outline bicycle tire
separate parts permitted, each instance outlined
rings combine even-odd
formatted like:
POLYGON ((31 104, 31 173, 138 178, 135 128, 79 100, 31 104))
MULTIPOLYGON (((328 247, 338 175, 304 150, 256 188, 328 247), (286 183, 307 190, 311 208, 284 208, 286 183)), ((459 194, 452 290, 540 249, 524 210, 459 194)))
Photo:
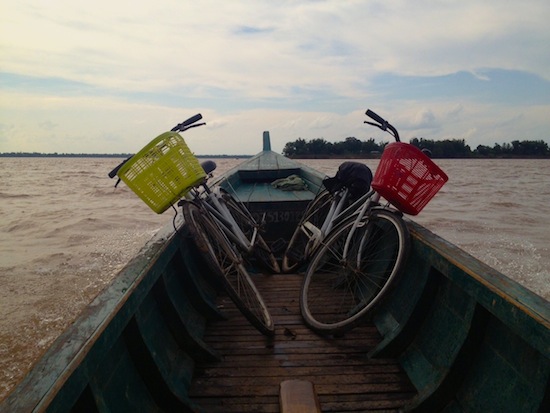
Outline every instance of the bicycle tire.
POLYGON ((311 245, 311 238, 307 232, 307 227, 304 227, 304 223, 308 222, 314 225, 315 227, 320 228, 324 221, 328 213, 333 197, 327 190, 324 190, 316 196, 316 197, 308 206, 288 244, 282 259, 282 271, 286 273, 293 271, 300 267, 312 254, 318 245, 311 245))
POLYGON ((300 293, 300 308, 305 324, 316 332, 324 334, 341 334, 354 328, 382 302, 399 277, 410 248, 410 234, 401 216, 387 210, 375 209, 367 213, 351 237, 346 260, 343 256, 345 242, 356 218, 352 216, 336 227, 328 236, 322 246, 315 254, 305 274, 300 293))
POLYGON ((242 259, 212 219, 208 219, 198 206, 191 202, 185 202, 182 207, 185 222, 197 247, 206 257, 206 261, 212 271, 220 280, 229 296, 241 312, 255 328, 263 334, 269 336, 274 336, 274 322, 264 301, 243 264, 242 259))
MULTIPOLYGON (((236 222, 248 239, 252 238, 253 232, 257 225, 257 224, 249 212, 242 204, 237 201, 230 195, 226 194, 224 199, 229 210, 236 222)), ((259 229, 256 234, 256 238, 252 253, 262 267, 267 270, 273 273, 280 273, 280 268, 278 262, 267 243, 261 235, 259 229)), ((247 259, 248 252, 246 251, 242 251, 247 259)))

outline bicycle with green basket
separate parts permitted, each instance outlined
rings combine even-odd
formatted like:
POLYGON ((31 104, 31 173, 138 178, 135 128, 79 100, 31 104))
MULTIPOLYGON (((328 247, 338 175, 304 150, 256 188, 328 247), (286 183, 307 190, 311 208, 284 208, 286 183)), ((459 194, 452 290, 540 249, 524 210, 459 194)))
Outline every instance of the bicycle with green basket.
POLYGON ((328 189, 320 193, 311 204, 286 251, 287 263, 309 260, 300 292, 300 309, 305 322, 315 332, 330 334, 340 334, 355 327, 380 304, 397 281, 407 257, 410 246, 410 237, 407 226, 403 219, 403 214, 417 215, 441 188, 449 177, 423 152, 412 145, 400 142, 399 133, 390 123, 369 109, 366 114, 376 122, 365 121, 391 134, 396 141, 386 146, 373 179, 369 182, 369 174, 363 170, 359 183, 349 176, 339 183, 338 175, 325 183, 328 189), (297 252, 291 249, 306 248, 297 252))
POLYGON ((214 161, 206 161, 201 164, 189 149, 180 133, 206 123, 197 123, 203 115, 197 114, 154 139, 139 152, 121 163, 108 174, 113 179, 116 175, 121 180, 155 212, 162 213, 168 209, 176 204, 181 207, 185 223, 196 246, 205 256, 208 265, 224 287, 228 295, 243 314, 264 335, 274 335, 274 324, 271 316, 249 273, 254 260, 270 272, 279 272, 279 265, 260 232, 261 225, 257 223, 244 205, 230 194, 218 187, 210 188, 207 183, 216 167, 214 161))

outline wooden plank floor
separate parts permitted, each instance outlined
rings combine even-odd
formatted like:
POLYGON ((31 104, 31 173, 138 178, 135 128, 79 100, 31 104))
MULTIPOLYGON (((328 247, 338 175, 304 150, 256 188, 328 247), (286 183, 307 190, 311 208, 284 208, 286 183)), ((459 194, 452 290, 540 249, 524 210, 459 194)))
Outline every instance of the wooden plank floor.
POLYGON ((299 290, 302 276, 295 274, 266 276, 257 274, 254 279, 272 313, 276 326, 275 338, 268 339, 252 328, 227 298, 221 297, 220 302, 230 320, 212 323, 206 331, 205 341, 224 356, 222 361, 198 365, 195 378, 190 390, 190 396, 208 412, 279 412, 279 383, 288 379, 302 379, 312 381, 318 394, 323 412, 388 412, 397 411, 414 395, 414 389, 396 361, 391 359, 368 360, 364 354, 381 340, 375 327, 371 325, 359 327, 340 338, 324 337, 315 334, 303 325, 299 309, 299 290))

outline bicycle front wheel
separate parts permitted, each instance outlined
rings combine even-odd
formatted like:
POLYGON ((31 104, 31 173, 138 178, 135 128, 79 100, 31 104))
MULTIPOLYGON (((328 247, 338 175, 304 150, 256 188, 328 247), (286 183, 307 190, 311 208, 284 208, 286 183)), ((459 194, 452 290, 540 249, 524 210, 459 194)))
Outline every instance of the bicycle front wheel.
POLYGON ((306 272, 301 289, 300 304, 302 315, 306 324, 314 331, 327 334, 340 334, 355 327, 379 304, 395 282, 399 275, 409 251, 410 238, 408 230, 401 217, 387 210, 372 210, 363 219, 351 234, 350 232, 356 219, 352 216, 334 229, 314 256, 306 272), (348 246, 345 251, 346 241, 348 246))
POLYGON ((211 269, 219 278, 229 296, 249 322, 263 334, 271 337, 274 333, 274 323, 266 305, 242 262, 242 258, 237 254, 228 240, 215 223, 211 216, 205 216, 199 207, 195 203, 187 202, 182 205, 184 218, 197 248, 206 256, 207 263, 211 269))
POLYGON ((252 253, 253 253, 259 264, 272 273, 279 273, 280 269, 279 265, 269 246, 261 235, 257 224, 249 212, 242 204, 236 201, 233 197, 228 194, 224 199, 226 203, 226 206, 240 228, 248 239, 251 240, 255 229, 256 229, 256 238, 252 253))
POLYGON ((316 233, 322 226, 330 208, 333 197, 327 190, 323 190, 308 206, 295 231, 289 242, 282 259, 282 268, 283 272, 290 272, 295 270, 311 256, 315 249, 319 244, 318 233, 316 233))

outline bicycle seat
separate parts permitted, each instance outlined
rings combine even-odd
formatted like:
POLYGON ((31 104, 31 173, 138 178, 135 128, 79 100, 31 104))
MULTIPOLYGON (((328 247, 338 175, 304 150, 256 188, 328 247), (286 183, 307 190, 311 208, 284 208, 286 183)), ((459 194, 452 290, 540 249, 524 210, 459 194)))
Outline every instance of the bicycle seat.
POLYGON ((356 199, 368 192, 373 178, 373 174, 368 166, 359 162, 345 161, 340 166, 334 178, 325 178, 323 181, 324 186, 329 192, 333 193, 344 187, 349 188, 352 199, 356 199))
POLYGON ((206 160, 208 161, 203 161, 201 164, 201 166, 207 175, 214 171, 215 170, 217 166, 215 162, 211 160, 206 160))

